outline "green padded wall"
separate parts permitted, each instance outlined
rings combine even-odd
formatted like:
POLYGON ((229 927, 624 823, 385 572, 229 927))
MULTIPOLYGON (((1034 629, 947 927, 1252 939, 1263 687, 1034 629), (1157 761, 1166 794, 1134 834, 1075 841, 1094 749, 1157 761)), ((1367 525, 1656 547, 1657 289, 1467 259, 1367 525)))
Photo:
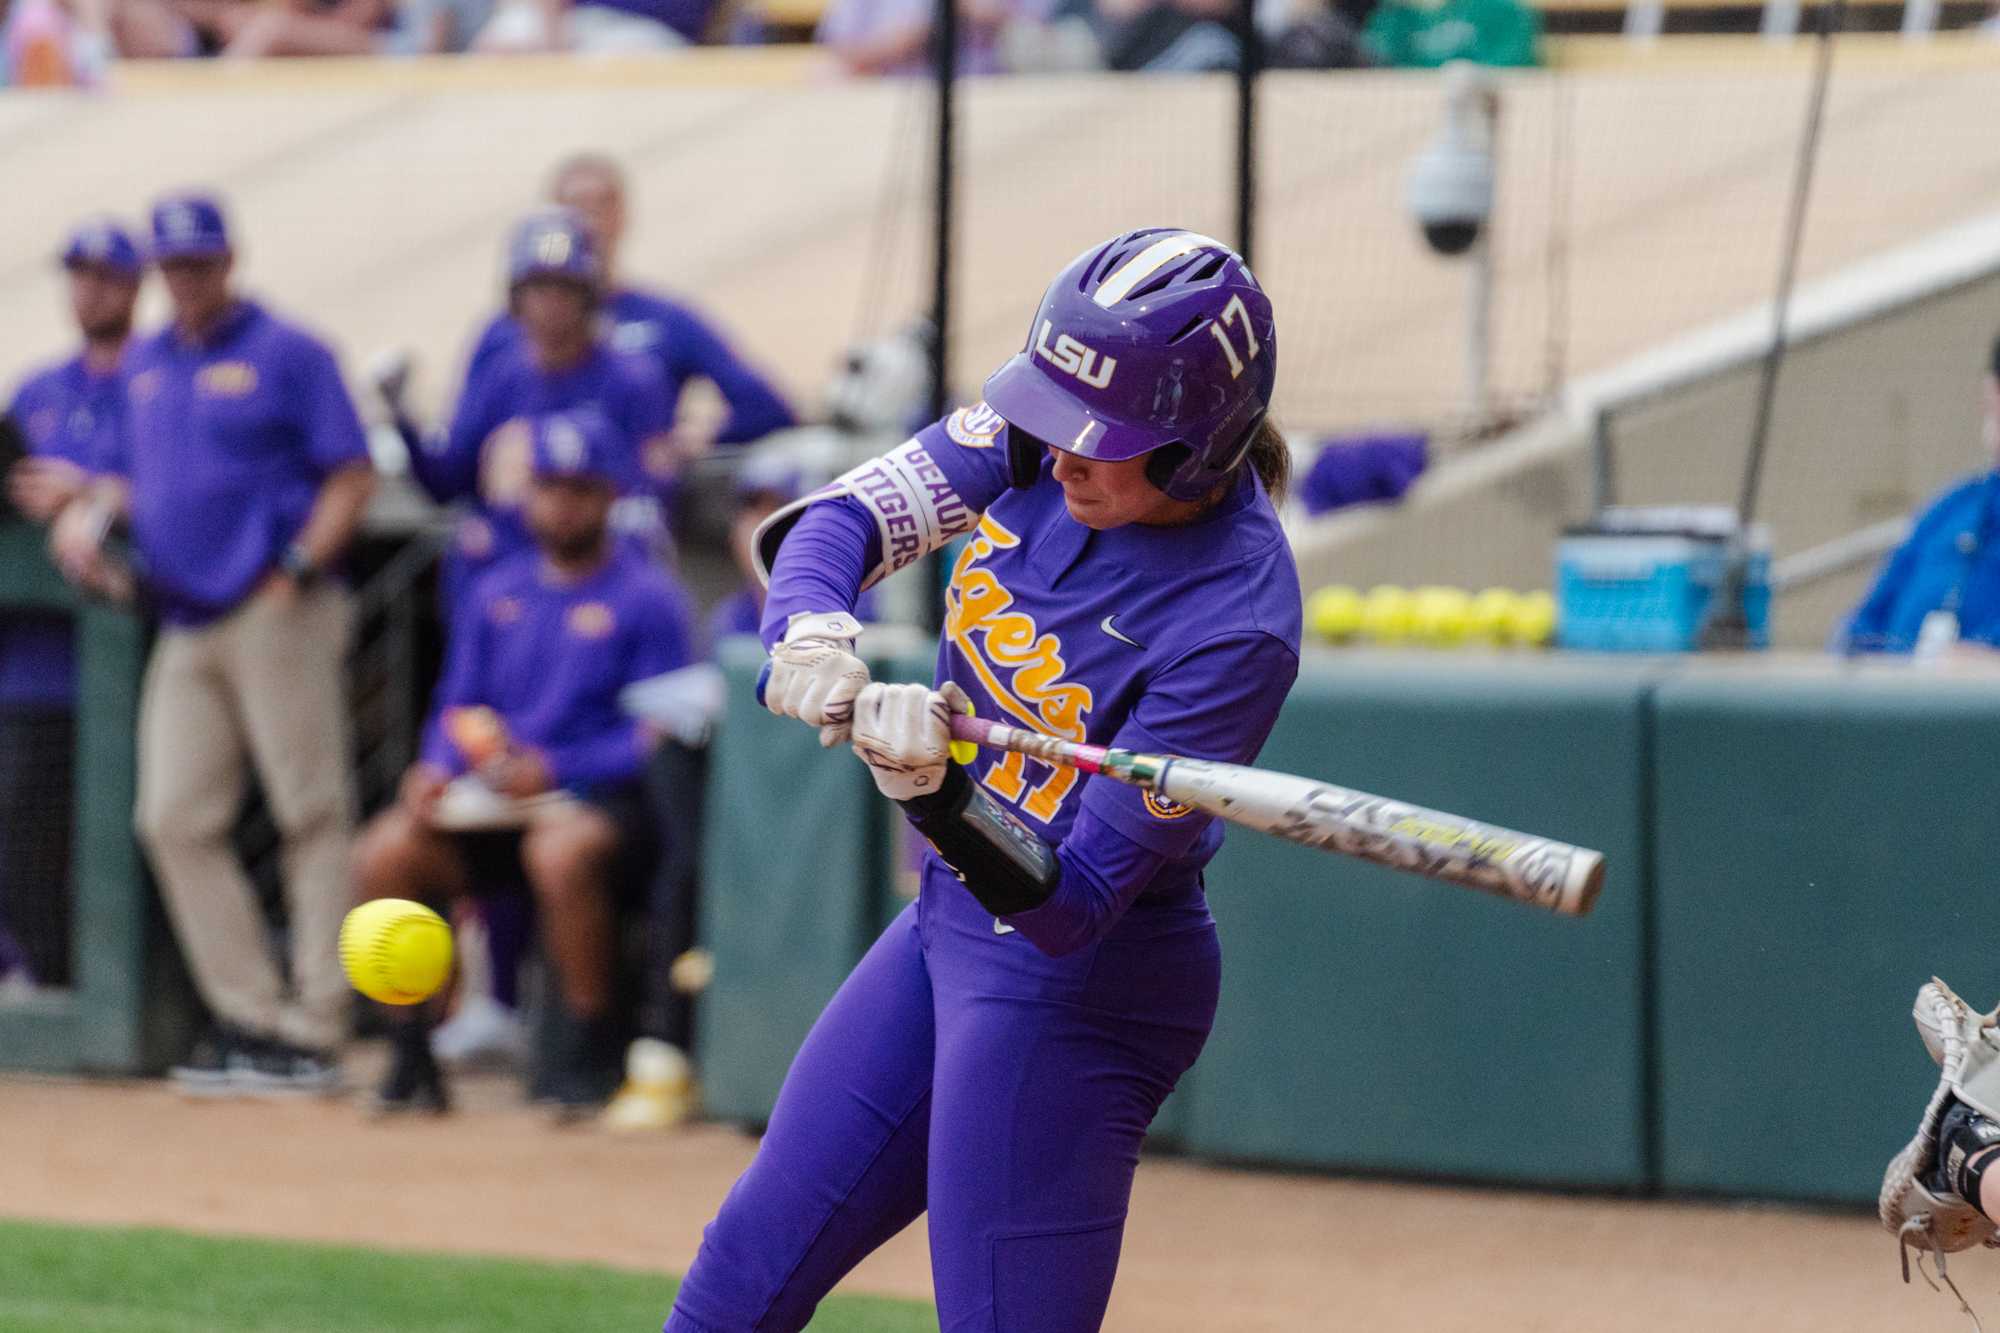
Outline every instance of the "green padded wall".
POLYGON ((191 1017, 193 1001, 159 906, 145 876, 131 828, 135 776, 134 757, 139 682, 145 653, 145 628, 130 615, 78 600, 45 558, 41 531, 19 524, 0 524, 0 606, 51 607, 74 614, 78 661, 78 713, 72 867, 74 976, 72 989, 0 1010, 0 1067, 133 1073, 157 1070, 174 1054, 191 1017))
MULTIPOLYGON (((753 686, 766 656, 754 638, 743 637, 721 646, 729 700, 710 755, 710 788, 705 805, 704 874, 698 936, 715 960, 714 976, 698 1007, 705 1108, 718 1117, 752 1123, 766 1121, 790 1062, 821 1009, 901 903, 892 899, 885 859, 891 812, 848 747, 822 750, 813 729, 769 713, 756 700, 753 686)), ((875 679, 927 679, 926 642, 878 631, 861 640, 875 679)))
POLYGON ((1657 671, 1640 665, 1356 655, 1311 658, 1259 763, 1602 849, 1609 860, 1605 891, 1594 915, 1577 921, 1234 829, 1207 877, 1225 954, 1221 1012, 1186 1099, 1184 1147, 1200 1155, 1329 1167, 1613 1187, 1641 1187, 1649 1180, 1644 992, 1646 695, 1657 671))
POLYGON ((1995 756, 2000 754, 2000 683, 1830 668, 1785 673, 1691 672, 1662 687, 1656 699, 1659 1052, 1663 1183, 1668 1189, 1872 1202, 1884 1164, 1911 1134, 1935 1076, 1908 1017, 1915 989, 1935 972, 1981 1007, 2000 999, 2000 918, 1994 911, 1995 756))

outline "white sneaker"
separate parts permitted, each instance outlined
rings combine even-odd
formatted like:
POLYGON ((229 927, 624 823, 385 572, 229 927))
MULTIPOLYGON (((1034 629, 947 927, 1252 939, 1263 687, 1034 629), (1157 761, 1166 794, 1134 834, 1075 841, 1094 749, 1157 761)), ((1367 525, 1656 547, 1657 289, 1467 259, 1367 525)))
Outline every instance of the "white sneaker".
POLYGON ((432 1052, 440 1062, 450 1065, 464 1065, 480 1061, 518 1063, 526 1052, 526 1035, 521 1021, 515 1012, 484 993, 476 993, 462 1000, 456 1013, 431 1034, 432 1052))
POLYGON ((661 1131, 675 1128, 693 1115, 700 1094, 686 1054, 670 1043, 652 1038, 639 1038, 628 1047, 625 1081, 603 1112, 601 1122, 606 1129, 615 1132, 661 1131))

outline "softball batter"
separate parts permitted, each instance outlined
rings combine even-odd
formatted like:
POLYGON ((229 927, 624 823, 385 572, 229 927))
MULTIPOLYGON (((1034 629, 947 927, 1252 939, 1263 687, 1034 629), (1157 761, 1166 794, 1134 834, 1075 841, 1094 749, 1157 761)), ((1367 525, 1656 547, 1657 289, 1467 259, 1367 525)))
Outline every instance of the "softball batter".
POLYGON ((1099 1328, 1110 1296, 1141 1139, 1161 1103, 1200 1052, 1215 1016, 1221 957, 1201 878, 1224 833, 1212 819, 1136 789, 985 751, 966 767, 947 762, 949 710, 968 701, 981 714, 1080 741, 1248 764, 1257 756, 1296 674, 1302 608, 1295 567, 1271 503, 1286 477, 1284 444, 1265 419, 1276 372, 1272 307, 1242 260, 1213 239, 1153 228, 1092 248, 1057 276, 1035 316, 1026 346, 986 382, 985 398, 766 520, 758 541, 771 584, 762 629, 772 651, 767 706, 820 728, 824 745, 847 740, 930 843, 919 898, 878 940, 819 1018, 789 1073, 758 1156, 721 1206, 665 1327, 672 1333, 797 1330, 857 1261, 927 1210, 938 1312, 944 1333, 1071 1333, 1099 1328), (961 533, 972 532, 952 574, 935 688, 868 683, 851 608, 861 590, 961 533))

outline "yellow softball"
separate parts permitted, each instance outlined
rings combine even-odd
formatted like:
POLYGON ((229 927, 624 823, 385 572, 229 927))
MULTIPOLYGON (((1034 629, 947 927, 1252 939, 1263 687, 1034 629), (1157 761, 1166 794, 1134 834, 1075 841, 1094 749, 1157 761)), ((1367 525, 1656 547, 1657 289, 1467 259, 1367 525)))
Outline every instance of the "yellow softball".
POLYGON ((419 1003, 437 991, 449 974, 452 958, 451 932, 446 922, 426 905, 402 899, 379 899, 362 904, 348 913, 341 927, 338 946, 341 964, 356 991, 385 1004, 404 1005, 419 1003))

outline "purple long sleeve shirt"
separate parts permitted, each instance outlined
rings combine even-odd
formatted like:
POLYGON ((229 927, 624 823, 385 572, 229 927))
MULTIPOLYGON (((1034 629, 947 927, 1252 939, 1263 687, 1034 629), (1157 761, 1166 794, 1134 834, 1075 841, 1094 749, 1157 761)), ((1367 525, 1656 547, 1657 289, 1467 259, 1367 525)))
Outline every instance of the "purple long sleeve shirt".
MULTIPOLYGON (((962 416, 928 427, 916 438, 965 507, 982 515, 953 568, 936 674, 965 688, 979 714, 1085 743, 1237 763, 1254 761, 1296 676, 1302 612, 1296 569, 1273 507, 1247 471, 1222 501, 1191 525, 1093 530, 1071 518, 1046 462, 1031 488, 1008 487, 1005 434, 964 428, 962 416)), ((1005 920, 1047 954, 1066 953, 1111 933, 1137 897, 1198 895, 1202 869, 1222 843, 1222 823, 1134 788, 1010 754, 981 750, 968 772, 1057 850, 1061 877, 1048 903, 1005 920)), ((880 561, 881 539, 873 517, 852 495, 816 500, 783 538, 772 571, 761 632, 774 642, 792 613, 849 610, 867 572, 880 561)))
POLYGON ((512 739, 540 750, 548 760, 557 786, 582 795, 638 780, 650 743, 639 723, 620 708, 617 694, 626 685, 685 666, 692 660, 693 622, 684 593, 665 572, 628 549, 616 548, 607 564, 576 584, 555 581, 537 551, 518 554, 485 573, 462 600, 452 622, 445 666, 424 736, 422 758, 458 774, 466 763, 442 732, 441 715, 450 707, 486 705, 500 714, 512 739))
MULTIPOLYGON (((673 424, 686 383, 696 378, 710 381, 729 410, 716 436, 718 444, 744 443, 797 423, 792 409, 770 381, 738 355, 721 334, 690 307, 670 298, 627 287, 607 296, 601 314, 603 338, 617 352, 646 359, 657 367, 664 383, 666 424, 673 424)), ((483 331, 473 351, 468 377, 501 352, 520 345, 520 326, 505 313, 496 316, 483 331)))
MULTIPOLYGON (((93 472, 105 457, 122 412, 122 387, 118 373, 93 374, 80 354, 26 378, 16 392, 8 413, 22 429, 30 455, 62 459, 93 472)), ((73 703, 75 680, 73 625, 60 613, 34 611, 0 611, 0 706, 65 709, 73 703)))

